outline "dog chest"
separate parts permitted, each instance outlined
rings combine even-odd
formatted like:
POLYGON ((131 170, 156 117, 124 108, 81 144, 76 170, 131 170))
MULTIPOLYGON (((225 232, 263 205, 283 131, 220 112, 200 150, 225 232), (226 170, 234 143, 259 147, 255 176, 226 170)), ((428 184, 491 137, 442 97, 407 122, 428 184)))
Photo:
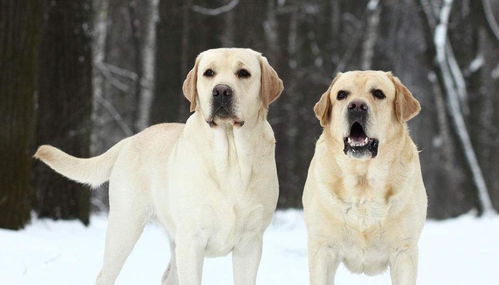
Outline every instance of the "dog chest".
POLYGON ((386 218, 392 203, 392 197, 394 193, 393 187, 385 184, 381 184, 378 179, 370 177, 366 175, 348 175, 331 184, 332 192, 340 207, 344 221, 350 226, 362 230, 370 228, 383 222, 386 218))
POLYGON ((345 203, 344 208, 344 220, 348 225, 362 230, 367 229, 383 222, 388 214, 388 207, 385 203, 376 200, 364 199, 358 199, 345 203))

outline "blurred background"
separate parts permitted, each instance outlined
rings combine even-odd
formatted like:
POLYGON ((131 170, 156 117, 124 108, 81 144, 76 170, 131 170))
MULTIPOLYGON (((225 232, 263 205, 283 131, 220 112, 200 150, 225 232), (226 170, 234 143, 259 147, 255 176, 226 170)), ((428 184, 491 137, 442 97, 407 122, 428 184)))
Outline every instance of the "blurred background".
POLYGON ((118 141, 156 123, 167 122, 184 122, 189 115, 188 103, 182 95, 181 86, 198 53, 207 49, 221 47, 248 47, 264 53, 284 81, 285 89, 279 100, 270 107, 269 118, 277 139, 277 161, 280 185, 279 208, 301 208, 302 191, 308 168, 321 128, 312 111, 313 106, 337 72, 359 69, 392 70, 422 103, 422 113, 410 122, 412 136, 419 148, 424 180, 429 198, 429 218, 444 219, 472 211, 479 214, 499 207, 499 98, 499 0, 377 0, 361 1, 339 0, 212 0, 0 0, 0 119, 0 228, 19 229, 29 222, 31 215, 56 219, 78 219, 88 225, 91 211, 108 211, 107 185, 95 191, 67 180, 31 157, 39 144, 51 144, 73 155, 84 157, 100 154, 118 141))

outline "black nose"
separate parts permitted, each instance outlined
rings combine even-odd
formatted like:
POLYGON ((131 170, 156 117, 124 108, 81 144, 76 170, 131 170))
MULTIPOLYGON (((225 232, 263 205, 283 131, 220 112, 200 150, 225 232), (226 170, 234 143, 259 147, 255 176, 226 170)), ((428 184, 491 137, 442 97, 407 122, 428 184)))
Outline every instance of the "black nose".
POLYGON ((349 103, 348 108, 349 112, 366 112, 368 111, 368 107, 366 103, 362 101, 353 101, 349 103))
POLYGON ((227 85, 223 84, 218 84, 213 88, 212 95, 216 97, 217 96, 221 95, 226 96, 232 96, 233 92, 232 88, 227 85))

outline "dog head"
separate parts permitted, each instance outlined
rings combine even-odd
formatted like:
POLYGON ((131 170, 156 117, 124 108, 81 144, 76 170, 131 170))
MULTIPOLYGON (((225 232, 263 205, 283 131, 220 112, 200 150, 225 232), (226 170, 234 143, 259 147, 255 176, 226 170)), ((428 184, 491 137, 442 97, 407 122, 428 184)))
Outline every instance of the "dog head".
POLYGON ((328 129, 334 139, 340 142, 346 155, 355 159, 369 159, 377 156, 379 145, 394 138, 400 130, 400 127, 405 127, 406 122, 418 114, 420 110, 419 103, 397 77, 393 76, 390 72, 376 71, 350 71, 352 72, 341 73, 336 76, 328 89, 322 96, 313 109, 322 126, 328 129))
POLYGON ((212 128, 222 124, 232 124, 239 127, 244 125, 245 120, 257 117, 259 112, 263 109, 267 109, 270 103, 277 99, 283 90, 283 83, 275 71, 261 54, 250 49, 230 48, 222 48, 208 50, 200 54, 197 58, 194 66, 188 74, 183 86, 184 95, 191 103, 190 110, 201 112, 205 120, 212 128))

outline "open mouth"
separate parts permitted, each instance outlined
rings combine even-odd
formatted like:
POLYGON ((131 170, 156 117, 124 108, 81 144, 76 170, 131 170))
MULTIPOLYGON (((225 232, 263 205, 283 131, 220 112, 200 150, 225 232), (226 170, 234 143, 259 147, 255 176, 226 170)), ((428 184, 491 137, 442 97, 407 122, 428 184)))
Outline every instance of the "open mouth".
POLYGON ((350 134, 344 138, 344 152, 346 155, 350 155, 356 158, 362 158, 369 154, 372 158, 376 157, 379 143, 378 139, 368 137, 361 123, 355 121, 351 126, 350 130, 350 134))

